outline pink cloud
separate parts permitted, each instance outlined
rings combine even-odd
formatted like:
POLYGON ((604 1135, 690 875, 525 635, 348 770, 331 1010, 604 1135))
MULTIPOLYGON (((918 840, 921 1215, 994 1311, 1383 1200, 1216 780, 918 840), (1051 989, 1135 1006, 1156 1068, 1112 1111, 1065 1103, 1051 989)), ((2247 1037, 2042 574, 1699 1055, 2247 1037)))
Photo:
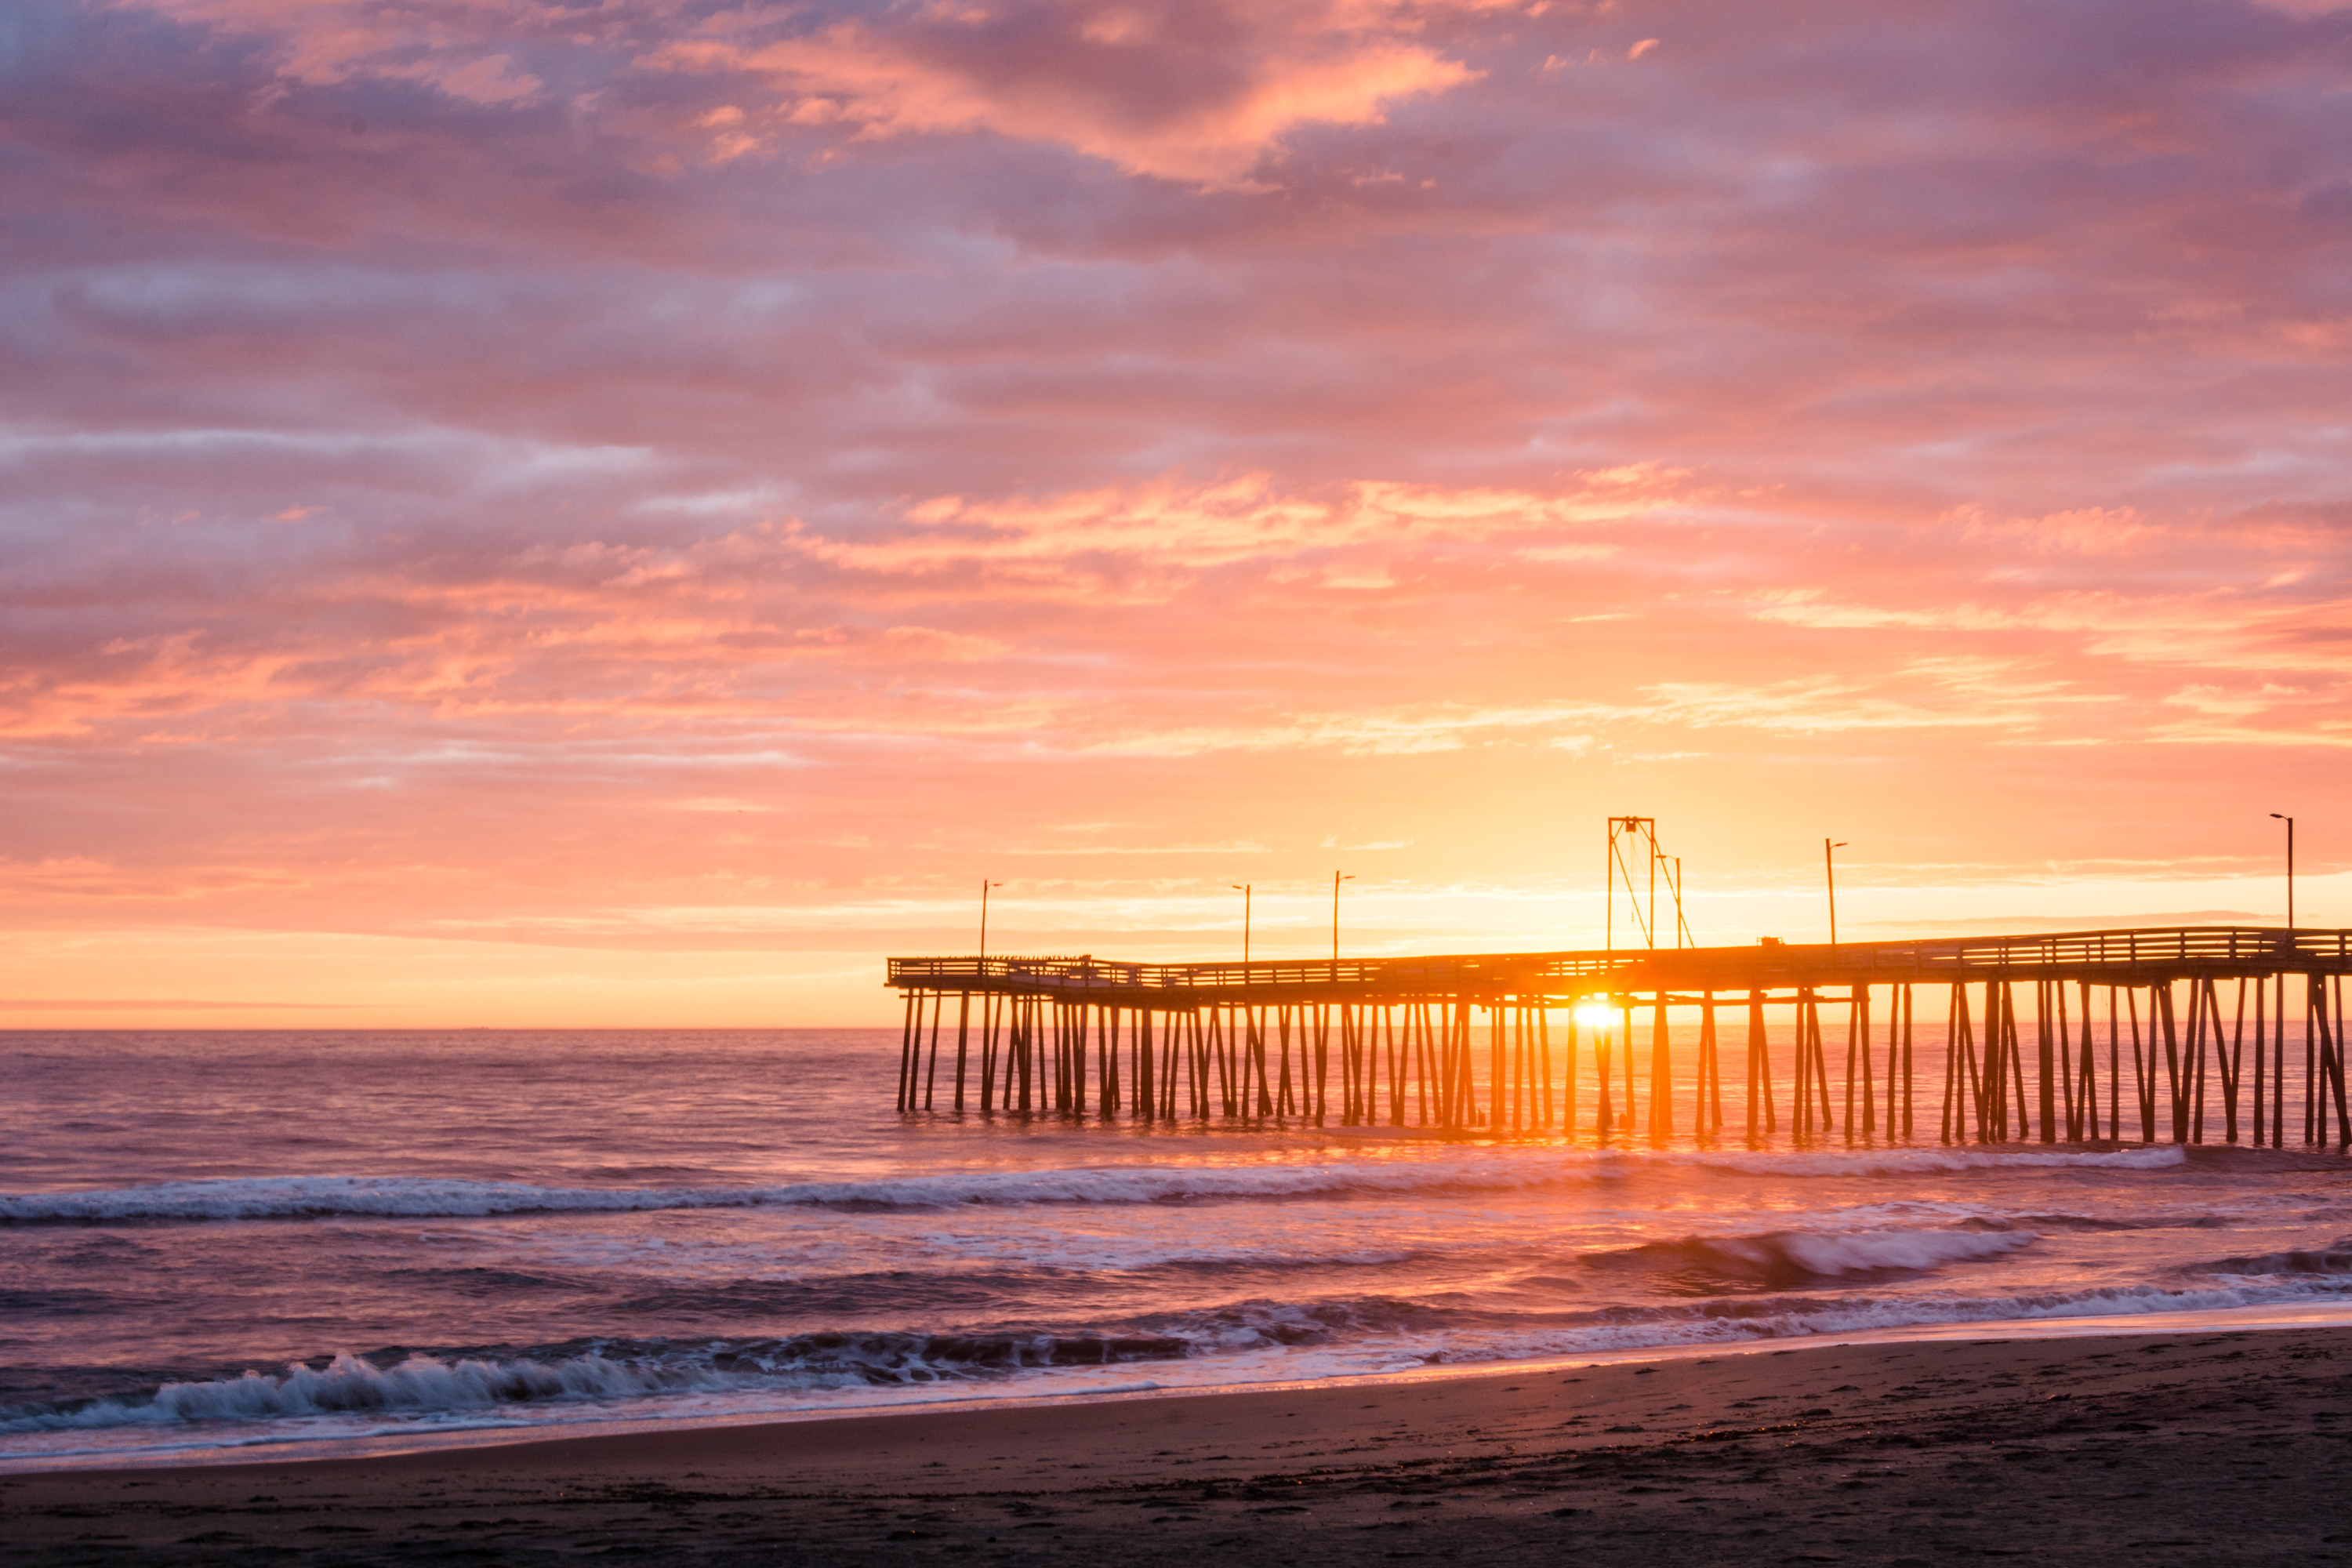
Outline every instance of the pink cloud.
POLYGON ((1150 900, 1244 852, 1272 878, 1370 843, 1396 879, 1522 889, 1581 874, 1570 824, 1634 801, 1687 824, 1695 860, 1760 878, 1830 815, 1925 863, 2252 863, 2229 825, 2251 792, 2328 799, 2347 724, 2347 180, 2344 14, 2189 0, 2074 6, 1394 5, 678 7, 658 3, 26 0, 0 111, 13 247, 0 276, 0 750, 16 805, 0 839, 19 918, 692 941, 819 910, 912 909, 977 858, 1023 845, 1075 900, 1150 900), (1984 801, 2034 803, 1987 842, 1984 801))
POLYGON ((763 78, 780 96, 765 110, 771 126, 848 126, 862 139, 977 132, 1070 148, 1130 173, 1212 186, 1247 184, 1286 132, 1304 124, 1377 124, 1391 103, 1454 89, 1476 74, 1415 39, 1418 18, 1410 5, 1306 3, 1236 5, 1035 0, 1022 5, 935 5, 880 21, 848 20, 770 42, 740 41, 747 18, 723 17, 709 36, 674 43, 654 57, 656 62, 700 71, 740 71, 763 78))

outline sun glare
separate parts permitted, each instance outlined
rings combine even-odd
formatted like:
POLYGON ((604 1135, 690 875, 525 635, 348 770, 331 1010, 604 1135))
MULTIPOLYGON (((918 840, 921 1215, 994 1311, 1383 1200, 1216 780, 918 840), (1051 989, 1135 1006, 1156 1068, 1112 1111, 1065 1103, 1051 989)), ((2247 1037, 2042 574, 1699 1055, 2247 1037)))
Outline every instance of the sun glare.
POLYGON ((1617 1010, 1605 1003, 1586 1003, 1573 1009, 1573 1016, 1578 1024, 1592 1028, 1607 1028, 1613 1026, 1617 1017, 1617 1010))

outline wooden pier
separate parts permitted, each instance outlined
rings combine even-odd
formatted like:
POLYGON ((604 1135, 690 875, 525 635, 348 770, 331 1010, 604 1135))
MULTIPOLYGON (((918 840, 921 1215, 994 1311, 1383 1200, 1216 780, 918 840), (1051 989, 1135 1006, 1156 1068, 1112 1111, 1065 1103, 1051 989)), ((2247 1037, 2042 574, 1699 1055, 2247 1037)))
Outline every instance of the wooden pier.
POLYGON ((1586 1134, 1622 1139, 1790 1137, 1801 1142, 2208 1142, 2352 1147, 2341 1011, 2352 931, 2187 926, 1908 942, 1160 964, 1058 957, 891 958, 887 982, 906 995, 896 1107, 901 1113, 1025 1114, 1108 1121, 1412 1128, 1482 1136, 1586 1134), (1722 1040, 1734 1032, 1730 1122, 1727 1123, 1722 1040), (1927 989, 1931 1016, 1915 1029, 1915 1004, 1927 989))

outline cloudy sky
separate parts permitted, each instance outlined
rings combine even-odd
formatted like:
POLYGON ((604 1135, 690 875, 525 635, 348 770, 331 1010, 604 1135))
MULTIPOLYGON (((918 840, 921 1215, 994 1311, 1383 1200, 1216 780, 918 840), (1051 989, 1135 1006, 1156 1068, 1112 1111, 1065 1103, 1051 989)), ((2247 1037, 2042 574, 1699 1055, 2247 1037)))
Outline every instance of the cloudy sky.
POLYGON ((2282 919, 2280 810, 2301 816, 2303 923, 2352 923, 2352 11, 2305 0, 1192 0, 763 4, 667 0, 10 0, 0 24, 0 1022, 33 1024, 782 1024, 883 1021, 879 954, 971 949, 980 881, 997 878, 991 948, 1219 957, 1239 947, 1240 881, 1257 886, 1260 953, 1322 951, 1335 870, 1357 951, 1579 946, 1600 937, 1603 817, 1656 816, 1702 942, 1822 934, 1821 839, 1840 837, 1841 935, 2138 919, 2282 919))

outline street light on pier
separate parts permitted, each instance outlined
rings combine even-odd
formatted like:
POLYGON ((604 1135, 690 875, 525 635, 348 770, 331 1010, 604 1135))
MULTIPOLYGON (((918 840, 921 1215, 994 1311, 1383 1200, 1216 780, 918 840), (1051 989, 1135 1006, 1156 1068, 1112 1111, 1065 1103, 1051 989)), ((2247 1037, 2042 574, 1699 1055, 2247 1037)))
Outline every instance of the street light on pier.
POLYGON ((1837 943, 1835 915, 1833 848, 1849 847, 1845 841, 1833 842, 1825 837, 1823 842, 1829 911, 1829 939, 1831 946, 1837 943))
POLYGON ((2273 812, 2270 816, 2286 823, 2286 875, 2287 902, 2286 923, 2290 931, 2294 928, 2294 817, 2273 812))
POLYGON ((1244 891, 1244 960, 1245 967, 1250 961, 1251 942, 1251 909, 1253 891, 1253 884, 1229 884, 1233 889, 1244 891))
POLYGON ((1337 979, 1339 952, 1339 921, 1340 885, 1343 881, 1356 879, 1353 875, 1344 875, 1335 870, 1333 886, 1332 947, 1333 978, 1337 979))
POLYGON ((981 907, 979 957, 984 961, 985 953, 989 896, 991 889, 1003 885, 1001 881, 992 881, 984 879, 982 883, 982 894, 981 907))

